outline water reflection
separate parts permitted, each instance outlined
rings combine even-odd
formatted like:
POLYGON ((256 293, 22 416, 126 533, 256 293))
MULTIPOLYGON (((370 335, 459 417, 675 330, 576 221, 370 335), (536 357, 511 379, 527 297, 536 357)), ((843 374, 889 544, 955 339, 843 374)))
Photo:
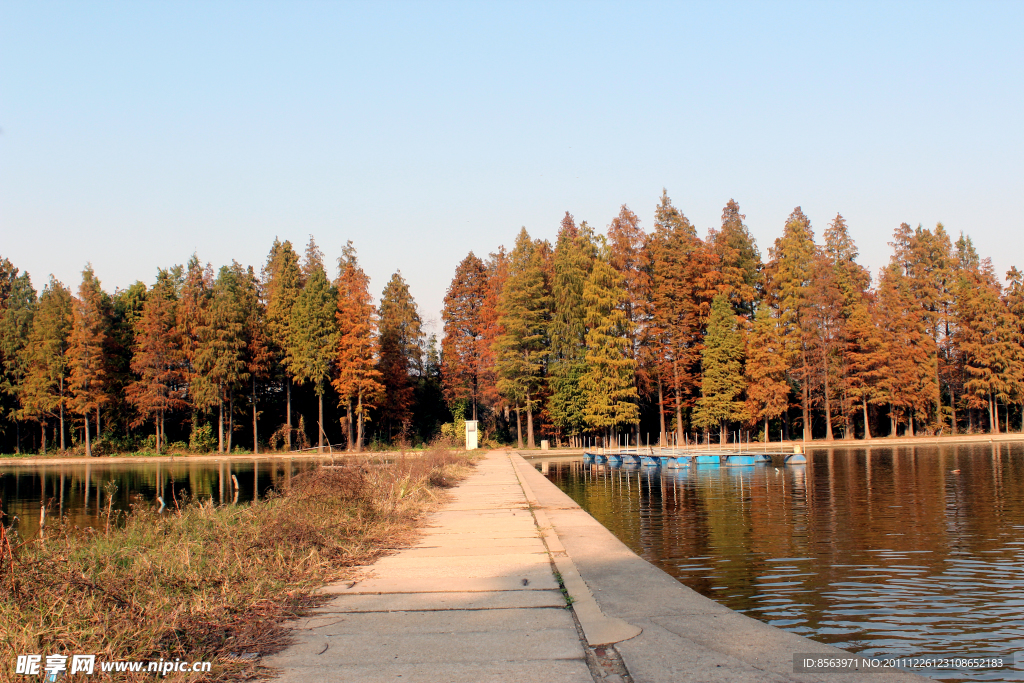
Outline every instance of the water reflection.
POLYGON ((4 525, 14 524, 22 538, 30 538, 39 531, 40 510, 45 500, 47 519, 62 515, 78 527, 97 527, 105 524, 108 504, 113 511, 127 511, 133 503, 159 507, 161 498, 166 508, 172 508, 184 498, 211 499, 214 503, 244 503, 263 496, 297 473, 315 465, 312 460, 255 460, 248 461, 231 460, 194 462, 106 463, 35 465, 0 464, 0 509, 4 514, 4 525))
MULTIPOLYGON (((1024 444, 997 444, 980 446, 823 449, 813 451, 806 466, 618 470, 576 461, 548 462, 549 477, 636 552, 701 593, 770 624, 869 656, 1004 655, 1024 649, 1024 444)), ((944 680, 1024 680, 1024 656, 1018 655, 1016 669, 984 672, 922 672, 944 680)))

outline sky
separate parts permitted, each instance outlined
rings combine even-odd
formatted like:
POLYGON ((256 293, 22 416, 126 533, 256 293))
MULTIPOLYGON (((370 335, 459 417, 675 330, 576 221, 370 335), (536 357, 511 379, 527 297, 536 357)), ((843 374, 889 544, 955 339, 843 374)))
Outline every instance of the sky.
POLYGON ((217 267, 235 260, 260 270, 276 236, 302 249, 312 234, 332 265, 351 239, 377 296, 397 269, 407 281, 427 324, 440 334, 441 303, 456 266, 471 251, 481 257, 513 242, 520 228, 553 241, 565 210, 602 232, 626 203, 649 232, 662 188, 702 233, 720 224, 722 207, 735 198, 764 256, 795 206, 802 206, 818 236, 840 212, 873 273, 887 262, 892 232, 902 221, 969 235, 1001 274, 1012 265, 1024 266, 1024 3, 763 2, 737 3, 464 2, 18 2, 0 0, 0 251, 42 288, 51 274, 75 290, 88 261, 108 291, 155 279, 158 268, 186 262, 193 253, 217 267))

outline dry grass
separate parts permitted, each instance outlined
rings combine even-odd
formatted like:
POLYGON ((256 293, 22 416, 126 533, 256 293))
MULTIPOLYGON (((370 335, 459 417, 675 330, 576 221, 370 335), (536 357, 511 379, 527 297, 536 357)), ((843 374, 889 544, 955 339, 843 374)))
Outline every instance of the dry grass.
MULTIPOLYGON (((363 564, 413 535, 417 518, 443 497, 443 490, 465 475, 470 458, 439 448, 418 457, 395 457, 389 462, 349 459, 342 467, 317 469, 293 479, 289 489, 252 505, 216 507, 207 502, 181 502, 159 515, 151 505, 137 506, 121 525, 95 532, 63 527, 47 529, 45 541, 35 540, 9 550, 0 536, 0 680, 14 677, 12 665, 17 654, 98 654, 98 660, 215 660, 213 675, 186 674, 190 681, 244 679, 256 673, 251 664, 231 660, 244 653, 266 654, 280 647, 284 632, 279 623, 318 602, 312 592, 319 586, 345 577, 353 565, 363 564)), ((119 674, 119 680, 134 680, 131 674, 119 674)), ((137 680, 152 680, 153 674, 141 674, 137 680)))

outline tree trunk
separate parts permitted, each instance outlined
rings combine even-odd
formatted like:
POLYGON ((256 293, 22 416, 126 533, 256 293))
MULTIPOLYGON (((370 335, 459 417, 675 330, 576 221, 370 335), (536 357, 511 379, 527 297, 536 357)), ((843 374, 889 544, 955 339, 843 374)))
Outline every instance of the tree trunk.
POLYGON ((955 395, 952 386, 950 386, 951 428, 951 433, 955 436, 957 433, 957 422, 956 407, 955 395))
POLYGON ((657 416, 659 428, 663 430, 658 432, 657 439, 658 445, 665 445, 665 389, 662 384, 662 376, 658 375, 657 378, 657 416))
POLYGON ((165 421, 165 409, 162 407, 160 410, 160 421, 159 426, 160 442, 162 446, 166 440, 165 421))
POLYGON ((324 441, 323 416, 323 397, 321 392, 318 396, 318 453, 323 453, 324 441))
POLYGON ((828 379, 828 364, 826 360, 824 364, 823 382, 824 396, 824 405, 826 424, 826 440, 830 441, 834 440, 834 436, 832 428, 831 411, 831 402, 828 379))
POLYGON ((532 410, 532 405, 529 393, 527 391, 527 401, 526 405, 527 421, 527 446, 530 450, 535 449, 535 445, 533 429, 532 410))
POLYGON ((156 452, 158 455, 161 454, 161 445, 160 422, 160 418, 159 414, 154 415, 155 443, 156 448, 156 452))
POLYGON ((223 453, 224 439, 224 415, 223 406, 224 402, 218 387, 219 400, 218 403, 218 453, 223 453))
POLYGON ((915 415, 912 411, 908 419, 908 428, 911 437, 915 436, 914 423, 915 415))
POLYGON ((62 452, 66 450, 65 441, 64 407, 62 401, 59 407, 59 417, 60 439, 60 448, 62 452))
POLYGON ((96 411, 96 421, 97 425, 96 430, 96 435, 98 439, 102 433, 101 426, 101 419, 100 408, 97 404, 96 411))
POLYGON ((252 407, 253 429, 253 453, 258 455, 258 429, 256 395, 256 382, 255 375, 252 379, 252 407))
POLYGON ((523 450, 523 441, 522 434, 521 417, 520 408, 517 404, 516 408, 517 430, 518 449, 523 450))
POLYGON ((862 403, 863 410, 864 428, 864 440, 871 440, 870 423, 869 419, 868 404, 866 398, 862 403))
POLYGON ((362 394, 360 390, 358 397, 358 405, 355 418, 357 422, 356 433, 357 437, 356 442, 356 452, 361 452, 363 437, 363 426, 364 422, 362 418, 362 394))
POLYGON ((726 425, 723 419, 720 423, 720 433, 719 435, 720 439, 719 443, 724 445, 727 441, 726 429, 726 425))
POLYGON ((993 409, 993 415, 994 419, 992 423, 993 427, 992 434, 1000 434, 998 402, 997 400, 993 395, 991 402, 993 409))
POLYGON ((46 453, 47 444, 46 435, 46 424, 45 419, 40 419, 41 433, 41 452, 44 456, 46 453))
MULTIPOLYGON (((810 426, 809 399, 808 382, 809 370, 806 355, 806 350, 802 351, 803 370, 803 374, 801 382, 803 422, 802 427, 802 440, 806 442, 809 436, 810 426)), ((810 435, 812 439, 814 435, 810 435)))
POLYGON ((678 372, 678 360, 673 360, 674 383, 676 406, 676 440, 677 444, 683 441, 683 430, 681 400, 678 372))
POLYGON ((292 432, 291 409, 291 385, 290 378, 285 377, 286 389, 286 447, 288 452, 291 452, 292 448, 292 432))
POLYGON ((86 457, 92 457, 91 447, 91 443, 89 427, 89 421, 88 414, 86 414, 83 421, 84 423, 84 429, 86 449, 86 457))
POLYGON ((231 454, 233 447, 233 390, 229 390, 229 397, 228 426, 226 441, 226 453, 231 454))
POLYGON ((350 451, 354 450, 353 435, 353 425, 354 427, 353 418, 354 418, 353 411, 353 402, 350 396, 348 400, 347 419, 346 417, 347 425, 347 442, 348 450, 350 451))

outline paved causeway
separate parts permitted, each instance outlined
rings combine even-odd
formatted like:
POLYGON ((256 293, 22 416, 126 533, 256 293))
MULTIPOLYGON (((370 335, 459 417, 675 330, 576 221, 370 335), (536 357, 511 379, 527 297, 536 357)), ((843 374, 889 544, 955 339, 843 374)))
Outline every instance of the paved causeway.
POLYGON ((826 681, 918 682, 927 680, 911 674, 793 673, 794 652, 840 657, 850 654, 766 625, 704 598, 636 555, 516 453, 490 452, 464 482, 452 491, 452 500, 429 518, 421 541, 367 567, 358 580, 325 587, 333 599, 309 617, 294 621, 294 645, 263 662, 278 669, 283 683, 341 682, 440 683, 680 683, 685 682, 772 683, 826 681), (561 586, 573 599, 568 610, 561 586))
POLYGON ((295 623, 295 645, 264 663, 284 670, 279 681, 442 682, 537 681, 593 683, 573 616, 554 577, 551 560, 508 453, 496 452, 489 454, 463 483, 452 491, 453 500, 429 518, 427 532, 416 545, 377 561, 360 582, 331 585, 325 590, 337 596, 312 616, 295 623))

